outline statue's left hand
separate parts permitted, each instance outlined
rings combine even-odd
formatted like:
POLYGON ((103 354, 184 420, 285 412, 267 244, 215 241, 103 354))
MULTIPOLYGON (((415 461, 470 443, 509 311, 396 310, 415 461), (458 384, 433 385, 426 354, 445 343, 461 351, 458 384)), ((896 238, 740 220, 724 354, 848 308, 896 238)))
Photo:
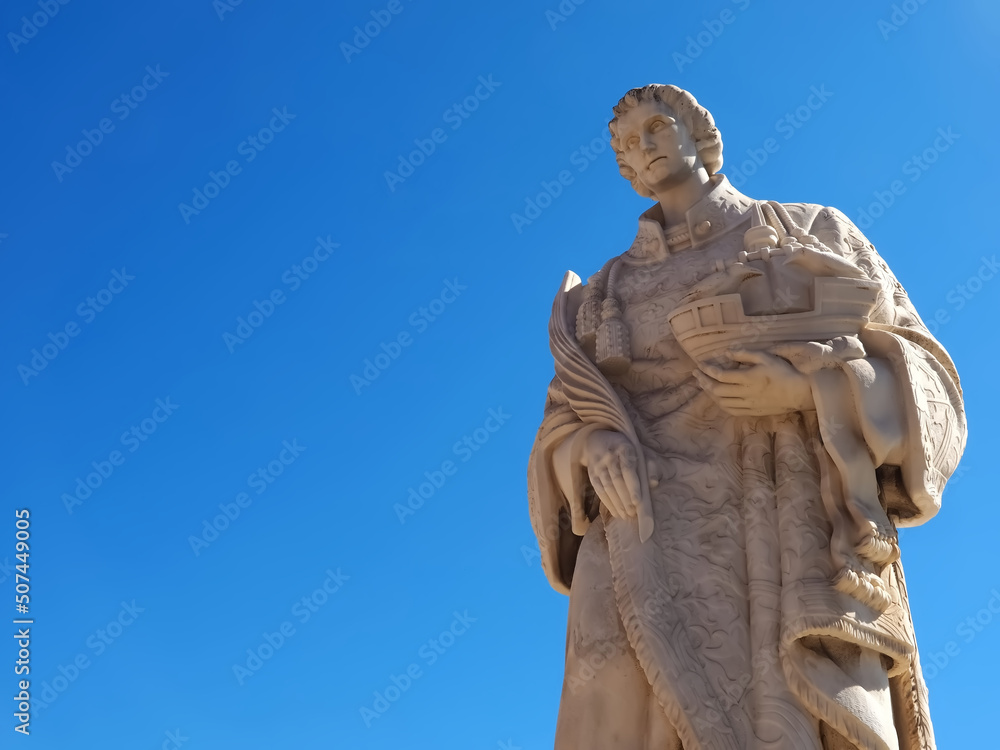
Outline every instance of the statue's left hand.
POLYGON ((800 372, 785 359, 762 351, 737 350, 728 353, 732 360, 744 366, 734 369, 726 369, 706 364, 693 374, 700 385, 724 411, 734 416, 752 417, 759 416, 782 415, 791 412, 815 409, 808 377, 800 372))

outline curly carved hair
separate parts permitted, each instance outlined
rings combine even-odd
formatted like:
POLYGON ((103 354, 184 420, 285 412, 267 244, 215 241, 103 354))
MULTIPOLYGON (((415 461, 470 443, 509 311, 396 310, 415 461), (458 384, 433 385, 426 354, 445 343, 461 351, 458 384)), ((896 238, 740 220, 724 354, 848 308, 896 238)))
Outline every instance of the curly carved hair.
POLYGON ((674 112, 694 139, 699 157, 710 175, 718 172, 722 165, 722 139, 711 114, 688 92, 674 85, 651 84, 628 91, 613 109, 614 118, 610 121, 611 143, 622 176, 629 180, 634 190, 642 196, 651 198, 655 197, 638 178, 637 173, 623 160, 623 150, 618 131, 618 120, 622 115, 643 102, 656 101, 666 105, 674 112))

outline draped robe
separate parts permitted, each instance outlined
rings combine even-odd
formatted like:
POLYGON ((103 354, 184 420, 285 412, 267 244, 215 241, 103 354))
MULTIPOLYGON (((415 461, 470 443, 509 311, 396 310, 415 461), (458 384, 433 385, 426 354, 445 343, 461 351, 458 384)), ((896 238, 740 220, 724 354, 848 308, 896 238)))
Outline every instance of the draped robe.
MULTIPOLYGON (((717 174, 711 192, 687 213, 687 240, 668 245, 658 205, 643 214, 634 244, 588 282, 613 287, 629 334, 631 365, 622 373, 603 376, 631 425, 648 483, 654 527, 650 538, 640 542, 637 520, 613 518, 600 504, 579 461, 582 440, 570 452, 557 450, 595 427, 560 382, 560 352, 542 420, 529 462, 529 507, 546 574, 553 588, 570 596, 565 676, 556 737, 556 750, 734 750, 765 748, 772 750, 928 750, 935 746, 895 533, 896 527, 921 524, 937 512, 945 483, 958 464, 965 442, 965 420, 957 374, 949 357, 929 333, 891 272, 862 233, 841 212, 814 204, 784 204, 784 215, 878 284, 877 300, 853 353, 808 369, 816 410, 764 418, 733 417, 721 410, 691 375, 696 366, 673 335, 666 319, 692 289, 740 251, 755 203, 717 174)), ((568 285, 559 292, 552 325, 573 330, 584 287, 568 285)))

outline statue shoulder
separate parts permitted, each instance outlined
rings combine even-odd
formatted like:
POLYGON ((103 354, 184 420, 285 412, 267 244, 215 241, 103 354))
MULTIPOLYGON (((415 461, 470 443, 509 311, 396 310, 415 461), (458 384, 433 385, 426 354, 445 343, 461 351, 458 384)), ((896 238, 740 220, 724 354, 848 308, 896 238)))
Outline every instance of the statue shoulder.
POLYGON ((796 203, 783 203, 779 204, 795 224, 807 230, 811 230, 816 223, 823 224, 833 219, 836 213, 845 219, 836 209, 818 204, 798 202, 796 203))
POLYGON ((616 256, 611 258, 597 271, 582 281, 582 294, 573 296, 577 298, 577 306, 583 301, 584 297, 598 297, 602 298, 606 293, 608 284, 608 280, 613 266, 624 254, 616 256))
POLYGON ((783 214, 782 224, 792 224, 793 235, 796 227, 820 239, 828 247, 842 256, 850 256, 864 249, 874 252, 874 247, 852 220, 835 207, 809 203, 787 203, 775 204, 770 205, 780 207, 779 214, 783 214))
POLYGON ((588 277, 584 284, 574 272, 567 272, 553 305, 552 316, 550 320, 550 333, 553 325, 564 326, 592 360, 594 356, 598 329, 603 321, 603 310, 605 301, 614 282, 613 278, 615 265, 623 256, 619 255, 608 260, 600 270, 588 277))
POLYGON ((596 272, 587 279, 587 285, 592 285, 603 288, 606 287, 608 277, 612 267, 621 257, 621 255, 617 255, 612 257, 596 272))

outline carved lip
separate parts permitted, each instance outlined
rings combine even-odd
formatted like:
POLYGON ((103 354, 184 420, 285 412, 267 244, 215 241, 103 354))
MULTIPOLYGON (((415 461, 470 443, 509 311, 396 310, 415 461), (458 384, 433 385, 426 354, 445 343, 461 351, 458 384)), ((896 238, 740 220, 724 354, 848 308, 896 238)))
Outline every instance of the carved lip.
POLYGON ((669 158, 666 156, 661 156, 652 160, 647 164, 646 168, 648 169, 655 163, 660 160, 669 158))

